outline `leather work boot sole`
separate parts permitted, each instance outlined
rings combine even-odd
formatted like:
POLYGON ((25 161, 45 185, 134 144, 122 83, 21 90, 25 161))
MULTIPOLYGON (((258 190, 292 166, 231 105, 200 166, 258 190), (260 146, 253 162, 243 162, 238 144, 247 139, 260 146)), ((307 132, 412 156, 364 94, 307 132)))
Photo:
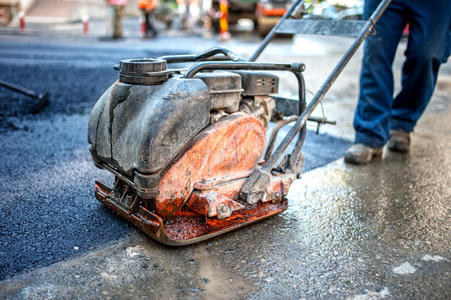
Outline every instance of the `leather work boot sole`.
POLYGON ((366 164, 370 162, 374 158, 382 156, 382 148, 376 149, 378 148, 373 148, 363 144, 354 144, 349 147, 345 153, 344 158, 345 162, 355 164, 366 164))
POLYGON ((388 148, 393 151, 404 153, 408 153, 410 146, 410 133, 402 130, 391 130, 390 133, 390 138, 388 142, 388 148))

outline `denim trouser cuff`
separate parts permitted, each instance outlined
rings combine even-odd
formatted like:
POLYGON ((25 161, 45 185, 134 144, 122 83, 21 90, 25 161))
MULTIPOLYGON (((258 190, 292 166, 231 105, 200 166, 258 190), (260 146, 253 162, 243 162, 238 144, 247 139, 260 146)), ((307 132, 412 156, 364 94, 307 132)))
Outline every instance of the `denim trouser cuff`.
POLYGON ((389 125, 391 130, 402 130, 406 132, 412 132, 414 128, 414 124, 410 124, 407 122, 394 119, 390 119, 389 121, 389 125))
POLYGON ((385 145, 385 141, 383 141, 374 137, 370 137, 364 134, 356 132, 355 137, 355 143, 358 143, 363 144, 370 147, 378 149, 383 147, 385 145))

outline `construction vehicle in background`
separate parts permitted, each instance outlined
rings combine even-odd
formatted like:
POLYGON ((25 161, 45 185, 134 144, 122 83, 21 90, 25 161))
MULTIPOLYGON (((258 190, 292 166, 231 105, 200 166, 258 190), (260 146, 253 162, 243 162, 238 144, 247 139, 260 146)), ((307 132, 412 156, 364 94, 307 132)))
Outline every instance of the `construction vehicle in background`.
POLYGON ((365 38, 373 31, 376 23, 390 2, 383 0, 368 21, 349 21, 294 19, 303 4, 303 0, 296 0, 249 60, 241 58, 228 49, 216 48, 197 55, 193 54, 122 60, 115 68, 119 73, 119 78, 100 98, 91 112, 88 129, 88 139, 94 164, 116 175, 112 188, 98 181, 94 184, 96 198, 154 239, 168 245, 185 245, 198 242, 241 227, 283 212, 288 206, 287 194, 292 182, 301 176, 303 164, 302 148, 306 133, 306 122, 328 123, 326 119, 315 119, 310 116, 365 38), (299 62, 283 64, 254 62, 277 33, 339 35, 356 36, 355 40, 309 103, 305 101, 304 64, 299 62), (280 84, 275 71, 291 72, 295 77, 299 92, 297 100, 277 96, 280 84), (266 141, 266 132, 272 112, 295 116, 280 121, 273 130, 270 140, 266 141), (290 122, 295 122, 276 149, 275 142, 280 127, 290 122), (290 154, 285 152, 292 141, 294 146, 290 154))
MULTIPOLYGON (((228 22, 231 26, 238 24, 239 20, 244 19, 248 19, 252 21, 254 26, 254 30, 261 36, 267 35, 274 26, 282 17, 293 2, 293 0, 228 0, 229 5, 228 12, 228 22)), ((217 10, 219 10, 219 0, 213 0, 212 5, 217 10)), ((217 24, 218 20, 213 20, 213 27, 219 32, 219 25, 217 24)))
POLYGON ((258 0, 256 6, 255 13, 256 21, 254 26, 256 30, 261 37, 265 37, 284 15, 289 7, 293 4, 293 0, 258 0))

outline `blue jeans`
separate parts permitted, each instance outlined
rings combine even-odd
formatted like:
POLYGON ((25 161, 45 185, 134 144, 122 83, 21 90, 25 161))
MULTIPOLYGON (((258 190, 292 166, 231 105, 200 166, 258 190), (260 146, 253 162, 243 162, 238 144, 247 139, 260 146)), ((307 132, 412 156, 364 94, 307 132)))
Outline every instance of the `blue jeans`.
MULTIPOLYGON (((432 95, 436 82, 440 64, 446 61, 450 54, 451 38, 451 0, 393 0, 376 25, 376 34, 365 41, 364 52, 360 77, 360 90, 359 99, 354 118, 355 142, 364 144, 374 148, 382 148, 389 138, 389 129, 400 129, 408 132, 412 132, 416 123, 422 114, 432 95), (406 24, 409 24, 409 34, 405 60, 402 70, 402 88, 398 95, 393 99, 394 88, 392 66, 397 47, 406 24)), ((364 8, 364 18, 368 19, 381 0, 366 0, 364 8)))

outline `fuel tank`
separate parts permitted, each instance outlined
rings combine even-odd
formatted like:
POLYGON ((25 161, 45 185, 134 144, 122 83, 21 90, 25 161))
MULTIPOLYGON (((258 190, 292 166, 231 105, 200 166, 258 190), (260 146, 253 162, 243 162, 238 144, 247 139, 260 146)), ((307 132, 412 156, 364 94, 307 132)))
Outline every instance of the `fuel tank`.
POLYGON ((166 61, 158 59, 121 60, 120 71, 120 79, 114 83, 100 98, 91 112, 89 120, 88 139, 93 160, 99 166, 105 163, 131 179, 138 175, 142 179, 134 180, 139 182, 148 175, 161 172, 181 150, 184 145, 210 123, 210 99, 207 85, 201 80, 196 78, 186 79, 176 75, 170 76, 166 68, 166 61))

